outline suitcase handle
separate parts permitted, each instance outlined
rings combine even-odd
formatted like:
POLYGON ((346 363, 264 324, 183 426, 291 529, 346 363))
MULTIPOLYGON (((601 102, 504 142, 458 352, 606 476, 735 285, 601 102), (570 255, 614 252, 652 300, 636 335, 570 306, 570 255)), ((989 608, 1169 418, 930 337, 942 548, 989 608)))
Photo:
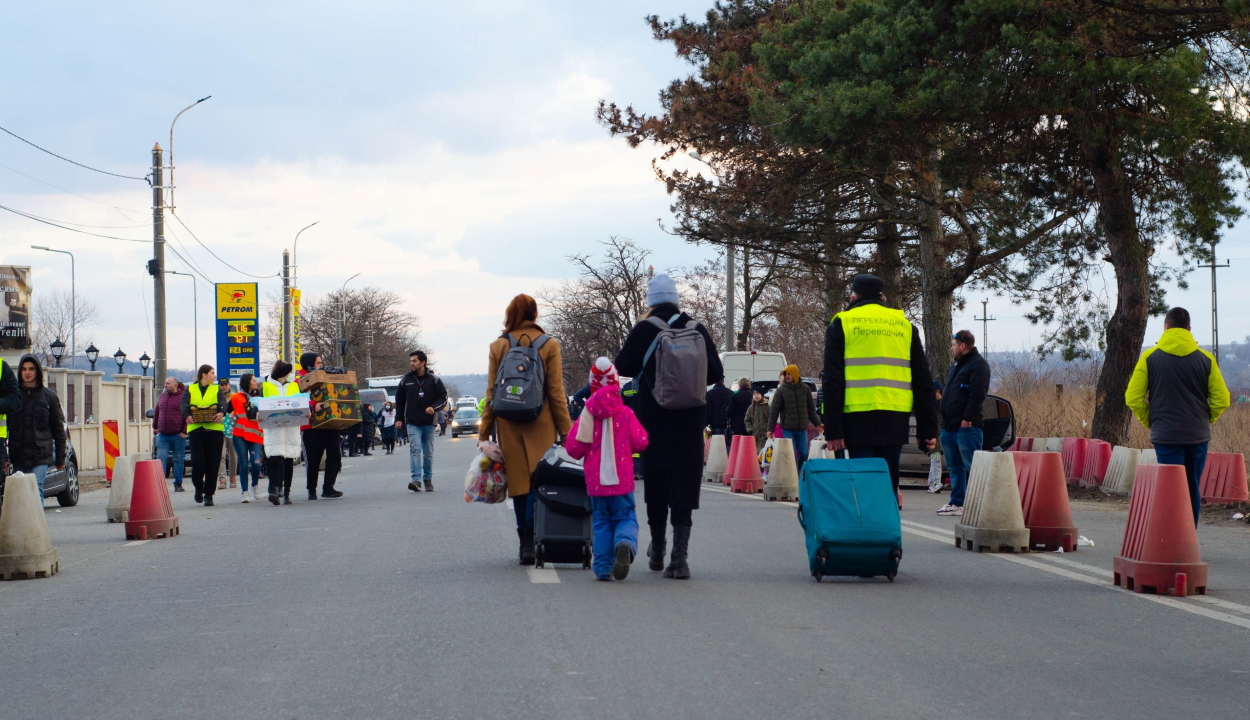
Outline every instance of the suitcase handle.
POLYGON ((798 520, 802 529, 806 530, 806 525, 803 510, 803 506, 798 504, 798 510, 797 514, 798 520))

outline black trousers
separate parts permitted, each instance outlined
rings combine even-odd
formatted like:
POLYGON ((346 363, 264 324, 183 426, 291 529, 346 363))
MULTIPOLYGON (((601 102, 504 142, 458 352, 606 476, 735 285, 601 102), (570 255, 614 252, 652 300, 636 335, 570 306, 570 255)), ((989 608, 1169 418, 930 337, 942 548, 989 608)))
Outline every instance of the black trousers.
POLYGON ((210 498, 214 495, 223 452, 224 432, 200 428, 188 433, 192 459, 192 482, 196 491, 210 498))
POLYGON ((305 453, 307 490, 316 493, 318 473, 323 455, 326 460, 326 468, 321 491, 332 490, 342 465, 340 450, 341 435, 339 430, 310 429, 303 431, 303 440, 305 453))
MULTIPOLYGON (((648 524, 652 529, 653 533, 658 534, 666 532, 670 509, 667 503, 648 502, 646 505, 648 524)), ((683 526, 692 527, 692 508, 671 508, 671 520, 674 527, 683 526)))
POLYGON ((270 494, 289 493, 292 486, 294 459, 278 456, 267 458, 268 490, 270 494))

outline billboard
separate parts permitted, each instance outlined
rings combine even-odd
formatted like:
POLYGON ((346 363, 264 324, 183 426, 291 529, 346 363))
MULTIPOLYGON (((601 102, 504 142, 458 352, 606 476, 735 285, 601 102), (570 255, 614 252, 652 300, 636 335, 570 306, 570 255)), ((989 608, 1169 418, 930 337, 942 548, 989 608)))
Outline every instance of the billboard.
POLYGON ((256 283, 217 283, 215 287, 215 308, 217 348, 217 377, 236 379, 247 372, 260 376, 259 359, 259 338, 258 331, 259 303, 256 283))
POLYGON ((30 349, 32 341, 30 333, 30 296, 31 292, 30 279, 30 266, 0 266, 0 298, 3 298, 3 307, 0 307, 0 351, 24 351, 30 349))

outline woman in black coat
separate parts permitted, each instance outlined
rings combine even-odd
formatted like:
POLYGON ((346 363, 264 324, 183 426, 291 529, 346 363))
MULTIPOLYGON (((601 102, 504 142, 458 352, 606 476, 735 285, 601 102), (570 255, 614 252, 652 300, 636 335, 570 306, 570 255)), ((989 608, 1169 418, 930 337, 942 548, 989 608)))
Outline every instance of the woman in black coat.
MULTIPOLYGON (((706 407, 695 407, 678 410, 660 408, 652 393, 655 365, 654 355, 644 364, 644 357, 661 330, 644 318, 631 331, 614 362, 622 375, 634 377, 639 387, 632 407, 649 436, 649 445, 642 455, 645 500, 652 539, 648 550, 649 566, 652 571, 664 570, 665 577, 685 579, 690 577, 687 557, 693 510, 698 508, 702 476, 703 447, 706 407), (666 531, 670 515, 673 528, 673 547, 669 565, 665 569, 666 531)), ((676 285, 667 275, 659 274, 648 283, 648 316, 662 319, 675 328, 683 328, 695 322, 678 308, 679 297, 676 285)), ((706 344, 708 384, 723 381, 723 369, 715 346, 705 327, 700 324, 698 328, 706 344)))

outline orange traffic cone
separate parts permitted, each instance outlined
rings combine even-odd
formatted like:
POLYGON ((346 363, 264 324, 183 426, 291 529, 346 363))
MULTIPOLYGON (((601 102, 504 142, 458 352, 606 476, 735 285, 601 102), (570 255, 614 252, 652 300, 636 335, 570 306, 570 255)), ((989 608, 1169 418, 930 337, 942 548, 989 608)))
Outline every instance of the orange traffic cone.
POLYGON ((1230 504, 1250 501, 1250 493, 1247 486, 1247 477, 1244 456, 1238 453, 1208 453, 1206 460, 1206 464, 1200 480, 1200 493, 1203 501, 1220 504, 1230 504))
POLYGON ((1083 477, 1086 453, 1088 442, 1087 438, 1076 438, 1064 437, 1062 441, 1062 459, 1066 482, 1073 485, 1083 477))
POLYGON ((763 481, 760 469, 758 454, 755 447, 755 441, 753 436, 740 436, 742 440, 738 452, 731 482, 731 488, 734 493, 742 492, 755 493, 761 491, 763 487, 763 481))
POLYGON ((754 440, 753 436, 743 436, 735 435, 732 439, 728 458, 725 471, 719 478, 723 485, 730 487, 733 475, 736 471, 736 466, 737 460, 743 439, 750 437, 753 446, 754 440))
POLYGON ((1136 592, 1151 592, 1183 597, 1191 592, 1206 595, 1207 564, 1201 561, 1185 470, 1182 465, 1138 465, 1121 553, 1113 559, 1114 583, 1136 592))
POLYGON ((1061 455, 1057 453, 1041 452, 1014 452, 1014 458, 1025 523, 1030 532, 1030 548, 1054 551, 1061 548, 1065 552, 1077 551, 1078 529, 1074 527, 1065 481, 1061 455))
POLYGON ((162 464, 159 460, 144 460, 135 463, 133 485, 129 513, 125 525, 126 538, 132 540, 141 540, 178 535, 180 531, 178 518, 174 514, 167 486, 165 482, 162 464))
POLYGON ((1087 442, 1084 467, 1080 472, 1081 477, 1080 484, 1084 487, 1098 487, 1103 484, 1110 462, 1113 450, 1110 444, 1104 441, 1091 439, 1087 442))

